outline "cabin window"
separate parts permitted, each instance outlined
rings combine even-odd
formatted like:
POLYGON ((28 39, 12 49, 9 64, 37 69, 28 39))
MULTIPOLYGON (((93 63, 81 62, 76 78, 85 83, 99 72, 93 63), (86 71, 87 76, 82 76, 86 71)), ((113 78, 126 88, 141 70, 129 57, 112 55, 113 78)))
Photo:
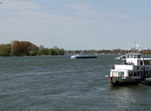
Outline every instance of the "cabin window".
POLYGON ((133 74, 132 72, 129 72, 129 73, 130 78, 133 74))
POLYGON ((143 65, 143 61, 140 61, 140 65, 143 65))
POLYGON ((148 70, 148 76, 150 74, 150 70, 148 70))
POLYGON ((138 72, 135 72, 135 76, 139 75, 138 74, 138 72))
POLYGON ((151 76, 151 70, 149 70, 149 76, 151 76))
POLYGON ((112 74, 112 76, 117 77, 118 75, 117 71, 113 71, 112 74))
POLYGON ((133 55, 129 55, 129 58, 133 58, 133 55))
POLYGON ((133 76, 140 76, 141 72, 137 71, 139 72, 134 72, 133 76))
POLYGON ((146 71, 146 76, 148 73, 148 71, 146 71))
POLYGON ((140 72, 137 72, 137 76, 140 76, 140 72))
POLYGON ((141 77, 143 75, 143 71, 141 71, 141 77))
POLYGON ((138 76, 138 72, 136 72, 135 76, 138 76))
POLYGON ((135 71, 133 76, 136 76, 136 72, 135 71))
POLYGON ((134 55, 134 58, 137 58, 137 55, 134 55))
POLYGON ((131 72, 132 76, 134 76, 134 72, 131 72))
POLYGON ((147 60, 145 60, 144 63, 145 65, 149 65, 151 63, 147 60))
POLYGON ((124 76, 124 72, 120 71, 118 73, 119 78, 120 77, 124 76))
POLYGON ((150 74, 150 70, 148 70, 147 72, 146 70, 146 75, 149 76, 150 74))
POLYGON ((149 73, 151 76, 151 69, 149 73))

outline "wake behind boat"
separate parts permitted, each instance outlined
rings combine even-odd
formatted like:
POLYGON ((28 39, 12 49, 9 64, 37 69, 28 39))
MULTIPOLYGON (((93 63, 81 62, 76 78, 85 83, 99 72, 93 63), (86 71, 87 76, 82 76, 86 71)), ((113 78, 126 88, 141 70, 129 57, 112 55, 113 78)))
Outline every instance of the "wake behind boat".
POLYGON ((97 58, 97 55, 82 55, 76 54, 78 55, 73 55, 72 54, 71 59, 84 59, 93 58, 97 58))

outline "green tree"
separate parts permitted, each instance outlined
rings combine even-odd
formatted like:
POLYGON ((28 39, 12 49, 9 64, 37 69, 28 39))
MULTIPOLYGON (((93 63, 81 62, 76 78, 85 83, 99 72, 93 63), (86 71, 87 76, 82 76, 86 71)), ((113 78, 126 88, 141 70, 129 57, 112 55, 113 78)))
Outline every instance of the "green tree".
POLYGON ((38 51, 29 51, 29 55, 32 56, 36 56, 38 51))
POLYGON ((64 55, 65 52, 64 49, 55 49, 57 55, 64 55))
POLYGON ((38 50, 37 55, 40 55, 38 56, 43 55, 50 55, 49 50, 50 49, 43 48, 45 49, 38 50))
POLYGON ((1 45, 0 46, 0 56, 10 56, 11 50, 11 45, 9 44, 3 44, 1 45))

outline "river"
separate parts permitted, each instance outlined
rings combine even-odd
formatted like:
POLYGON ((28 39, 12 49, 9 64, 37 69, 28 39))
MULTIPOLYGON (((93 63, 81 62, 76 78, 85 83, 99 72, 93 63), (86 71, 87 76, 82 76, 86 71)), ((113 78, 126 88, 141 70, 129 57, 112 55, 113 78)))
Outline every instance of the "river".
POLYGON ((150 111, 151 105, 151 86, 142 85, 122 86, 112 86, 104 75, 109 75, 109 71, 112 66, 121 62, 113 59, 118 55, 101 55, 96 59, 76 59, 74 60, 70 59, 70 56, 51 56, 29 57, 0 57, 0 111, 111 111, 150 111))

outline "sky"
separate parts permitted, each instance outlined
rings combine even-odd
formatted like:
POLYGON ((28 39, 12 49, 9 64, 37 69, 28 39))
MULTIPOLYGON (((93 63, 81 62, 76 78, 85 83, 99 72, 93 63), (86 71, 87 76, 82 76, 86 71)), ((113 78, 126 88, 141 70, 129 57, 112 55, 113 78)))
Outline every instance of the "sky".
POLYGON ((5 44, 9 43, 14 40, 25 41, 29 41, 33 43, 38 46, 42 45, 47 48, 51 48, 54 46, 68 50, 89 50, 93 49, 97 50, 106 49, 115 49, 119 48, 128 50, 135 47, 135 42, 140 45, 141 49, 146 49, 151 48, 151 0, 0 0, 0 44, 5 44))

